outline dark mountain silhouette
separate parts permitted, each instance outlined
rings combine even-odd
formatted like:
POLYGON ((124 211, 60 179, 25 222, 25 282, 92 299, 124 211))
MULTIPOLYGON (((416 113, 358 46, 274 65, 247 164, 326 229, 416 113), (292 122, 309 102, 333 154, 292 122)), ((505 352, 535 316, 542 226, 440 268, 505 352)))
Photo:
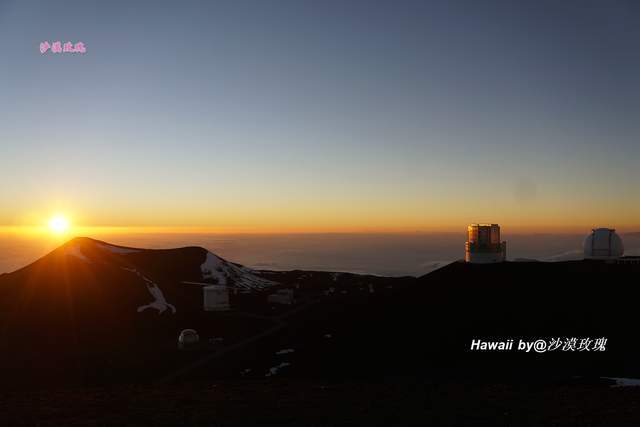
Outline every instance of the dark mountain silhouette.
POLYGON ((420 278, 392 278, 341 273, 298 271, 255 271, 224 260, 199 247, 164 250, 147 250, 121 247, 86 238, 75 239, 27 267, 0 277, 0 372, 6 384, 94 384, 140 382, 195 382, 213 378, 266 377, 282 376, 311 378, 378 378, 392 376, 435 378, 500 378, 511 381, 609 376, 640 376, 640 346, 636 341, 637 303, 635 291, 640 265, 582 261, 560 262, 510 262, 479 266, 456 261, 420 278), (562 351, 543 353, 469 351, 472 340, 534 339, 571 338, 607 338, 606 352, 562 351), (205 282, 227 284, 231 290, 231 312, 204 312, 201 285, 205 282), (202 341, 189 351, 178 351, 176 337, 185 328, 196 329, 202 341), (296 302, 291 305, 269 304, 269 294, 283 288, 294 290, 296 302))
MULTIPOLYGON (((350 292, 299 314, 278 337, 244 352, 252 355, 241 363, 254 368, 258 353, 274 367, 284 360, 292 364, 284 369, 294 376, 325 378, 363 377, 374 378, 398 376, 464 380, 526 382, 566 380, 574 378, 625 377, 640 377, 640 345, 637 340, 638 304, 636 288, 640 265, 584 261, 565 262, 507 262, 498 264, 478 265, 456 262, 416 279, 380 279, 375 294, 364 292, 348 281, 343 284, 350 292), (470 351, 472 339, 495 341, 509 339, 529 341, 559 339, 564 342, 571 338, 606 339, 606 351, 581 350, 570 346, 543 353, 470 351), (279 348, 294 348, 296 352, 287 357, 273 356, 279 348), (332 337, 323 340, 325 333, 332 337)), ((260 376, 268 366, 264 362, 258 370, 260 376)))
MULTIPOLYGON (((125 351, 132 344, 163 342, 160 337, 175 336, 175 329, 180 320, 202 312, 203 303, 201 285, 183 285, 183 281, 202 283, 222 283, 244 292, 259 291, 277 284, 259 277, 251 270, 224 260, 199 247, 190 247, 166 250, 146 250, 116 246, 88 238, 76 238, 30 265, 13 273, 0 276, 0 348, 4 359, 10 358, 36 376, 70 376, 61 369, 49 370, 53 366, 61 367, 90 366, 93 361, 99 362, 103 355, 125 351)), ((5 363, 1 368, 14 369, 10 364, 5 363)))

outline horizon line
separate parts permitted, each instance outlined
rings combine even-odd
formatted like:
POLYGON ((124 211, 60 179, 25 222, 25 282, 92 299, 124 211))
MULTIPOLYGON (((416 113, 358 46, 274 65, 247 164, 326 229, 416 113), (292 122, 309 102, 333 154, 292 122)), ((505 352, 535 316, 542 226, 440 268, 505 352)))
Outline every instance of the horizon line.
MULTIPOLYGON (((388 228, 384 227, 372 228, 306 228, 298 227, 266 229, 262 228, 238 227, 170 226, 97 226, 75 225, 61 237, 67 238, 82 237, 89 237, 94 234, 210 234, 231 235, 235 234, 254 235, 329 235, 333 234, 354 235, 376 234, 399 235, 438 234, 466 234, 468 223, 459 228, 447 227, 421 228, 412 227, 398 228, 388 228)), ((507 235, 564 234, 572 235, 587 233, 600 225, 563 227, 559 226, 550 226, 531 227, 500 225, 502 233, 507 235)), ((0 225, 0 233, 14 233, 32 235, 50 235, 51 233, 48 227, 43 225, 0 225)), ((635 233, 640 232, 640 226, 636 227, 612 227, 622 234, 635 233)))

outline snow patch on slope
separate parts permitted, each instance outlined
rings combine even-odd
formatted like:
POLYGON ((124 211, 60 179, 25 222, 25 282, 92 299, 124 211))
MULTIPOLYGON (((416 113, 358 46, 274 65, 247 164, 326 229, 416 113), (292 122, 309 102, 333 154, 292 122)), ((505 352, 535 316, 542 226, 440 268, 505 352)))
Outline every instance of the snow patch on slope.
POLYGON ((144 281, 149 292, 154 299, 151 303, 138 307, 137 312, 142 312, 150 308, 156 309, 161 314, 169 308, 172 310, 172 314, 176 314, 176 310, 175 306, 167 302, 163 294, 161 289, 155 283, 145 276, 141 274, 138 270, 131 268, 121 267, 125 270, 134 273, 144 281))
POLYGON ((79 245, 72 245, 70 246, 65 248, 65 255, 69 256, 73 256, 80 259, 81 260, 88 263, 92 263, 90 262, 92 261, 83 254, 79 245))
POLYGON ((274 376, 275 375, 282 369, 291 365, 292 364, 288 362, 284 362, 280 364, 269 369, 265 376, 268 377, 274 376))
POLYGON ((263 289, 275 285, 275 282, 256 276, 254 271, 245 267, 240 267, 221 258, 210 252, 207 252, 205 261, 201 266, 202 278, 207 281, 211 281, 217 284, 231 286, 249 290, 256 290, 263 289))
POLYGON ((615 381, 615 385, 611 386, 614 387, 623 387, 636 386, 640 386, 640 379, 625 378, 605 377, 603 378, 615 381))
POLYGON ((205 261, 201 266, 202 275, 204 279, 212 279, 221 285, 227 285, 227 277, 224 273, 224 264, 223 260, 212 253, 208 252, 205 261))

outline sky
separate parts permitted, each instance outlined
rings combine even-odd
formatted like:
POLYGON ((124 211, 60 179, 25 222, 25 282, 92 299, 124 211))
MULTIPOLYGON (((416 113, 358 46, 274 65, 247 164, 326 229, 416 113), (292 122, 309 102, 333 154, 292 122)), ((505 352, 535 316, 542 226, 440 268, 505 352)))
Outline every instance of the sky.
POLYGON ((463 231, 470 222, 498 222, 505 228, 530 232, 582 232, 599 225, 635 232, 640 226, 640 143, 640 6, 631 1, 425 1, 293 0, 173 1, 0 1, 0 178, 0 227, 41 225, 55 212, 64 212, 75 224, 90 227, 166 227, 241 232, 360 232, 463 231), (58 41, 84 42, 87 54, 40 54, 39 43, 58 41))

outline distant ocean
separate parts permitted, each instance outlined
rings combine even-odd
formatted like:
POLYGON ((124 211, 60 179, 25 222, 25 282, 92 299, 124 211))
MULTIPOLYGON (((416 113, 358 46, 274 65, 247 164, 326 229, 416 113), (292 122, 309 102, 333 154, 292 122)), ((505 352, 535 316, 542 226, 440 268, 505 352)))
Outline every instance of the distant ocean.
MULTIPOLYGON (((448 263, 463 258, 465 235, 456 233, 374 234, 283 234, 279 235, 179 234, 121 234, 88 236, 120 245, 148 248, 168 248, 186 246, 201 246, 229 260, 257 269, 290 270, 295 269, 350 272, 394 276, 419 276, 448 263)), ((567 234, 524 234, 510 235, 504 234, 503 238, 508 242, 508 259, 532 259, 555 261, 581 258, 583 235, 567 234)), ((14 271, 34 261, 59 246, 62 242, 8 233, 0 233, 0 273, 14 271)), ((640 234, 623 235, 627 255, 640 255, 640 234)))

